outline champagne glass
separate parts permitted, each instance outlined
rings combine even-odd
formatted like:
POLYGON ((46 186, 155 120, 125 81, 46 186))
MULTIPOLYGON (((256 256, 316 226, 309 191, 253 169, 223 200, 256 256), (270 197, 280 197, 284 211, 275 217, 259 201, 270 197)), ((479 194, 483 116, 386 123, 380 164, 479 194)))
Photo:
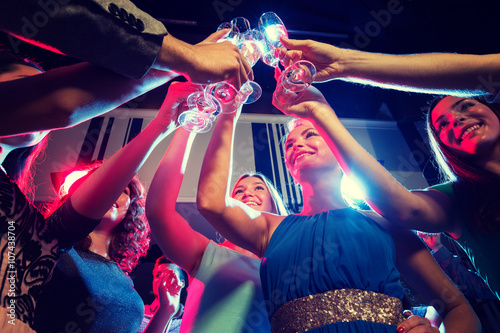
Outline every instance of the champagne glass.
MULTIPOLYGON (((255 65, 261 56, 261 51, 262 47, 261 44, 265 41, 260 31, 253 29, 246 31, 246 33, 240 34, 237 43, 240 52, 245 58, 252 68, 255 65)), ((262 94, 262 89, 258 83, 254 81, 249 80, 244 84, 243 84, 240 90, 243 95, 247 96, 242 103, 249 104, 254 102, 260 98, 262 94)))
POLYGON ((262 44, 265 40, 261 32, 255 29, 251 29, 245 33, 240 33, 237 40, 236 44, 239 48, 240 52, 245 58, 252 68, 258 61, 261 56, 262 44))
MULTIPOLYGON (((246 97, 241 93, 231 84, 225 81, 221 81, 216 83, 210 84, 205 87, 205 92, 216 99, 219 103, 221 107, 220 112, 223 113, 231 113, 236 111, 246 97)), ((213 116, 215 116, 219 113, 217 113, 213 116)))
MULTIPOLYGON (((219 25, 218 30, 229 28, 232 30, 221 40, 227 40, 236 45, 249 64, 253 67, 260 57, 260 49, 257 44, 261 42, 254 38, 262 38, 250 29, 250 23, 245 17, 237 17, 229 22, 225 22, 219 25), (241 32, 248 32, 247 34, 241 32)), ((219 100, 224 107, 222 112, 235 112, 241 103, 249 104, 254 102, 260 98, 262 94, 262 90, 259 84, 253 81, 249 80, 241 87, 239 93, 231 84, 227 83, 213 84, 206 87, 206 91, 219 100)))
POLYGON ((288 33, 283 23, 276 13, 272 12, 267 12, 262 14, 260 18, 258 23, 259 29, 264 36, 266 40, 271 47, 275 49, 284 47, 280 41, 280 37, 288 38, 288 33))
POLYGON ((232 42, 230 43, 236 44, 236 42, 240 33, 239 30, 236 26, 229 22, 222 22, 218 27, 216 31, 219 31, 225 29, 230 29, 230 30, 227 35, 226 34, 224 38, 219 39, 217 42, 222 42, 226 40, 232 42))
POLYGON ((190 132, 203 133, 209 131, 216 116, 221 110, 221 106, 218 100, 212 96, 202 91, 198 91, 189 95, 187 99, 188 110, 181 113, 178 118, 179 125, 190 132))
POLYGON ((263 40, 260 44, 261 50, 261 56, 262 60, 265 64, 274 68, 278 67, 279 63, 279 59, 277 55, 276 54, 276 49, 272 48, 270 44, 264 39, 263 40))
POLYGON ((284 104, 291 104, 299 97, 300 93, 309 87, 314 81, 316 70, 315 66, 310 62, 306 60, 301 60, 293 63, 284 70, 280 78, 280 82, 275 92, 276 99, 284 104))
POLYGON ((233 19, 230 22, 231 25, 237 28, 240 34, 243 34, 250 30, 251 30, 251 26, 249 20, 243 17, 237 17, 233 19))

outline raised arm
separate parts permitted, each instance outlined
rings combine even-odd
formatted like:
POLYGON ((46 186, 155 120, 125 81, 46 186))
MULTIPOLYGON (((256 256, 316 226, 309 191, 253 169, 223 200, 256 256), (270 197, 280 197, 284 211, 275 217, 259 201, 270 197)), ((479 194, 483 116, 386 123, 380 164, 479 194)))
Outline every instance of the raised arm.
POLYGON ((111 110, 136 97, 167 82, 178 74, 171 72, 152 70, 140 80, 129 79, 105 69, 86 63, 82 63, 53 70, 40 74, 11 81, 0 82, 0 93, 2 97, 0 111, 3 120, 0 124, 0 136, 5 136, 28 132, 70 127, 111 110))
POLYGON ((338 79, 405 91, 412 91, 436 94, 449 94, 469 96, 473 95, 496 94, 500 88, 497 82, 500 78, 500 54, 476 55, 466 54, 436 53, 401 55, 395 55, 365 52, 348 49, 344 49, 310 40, 299 40, 283 39, 283 45, 291 50, 281 55, 284 62, 288 63, 292 60, 305 59, 314 63, 318 70, 316 81, 320 82, 334 79, 338 79))
POLYGON ((183 75, 193 83, 204 84, 222 81, 230 81, 238 90, 247 80, 249 74, 253 76, 251 67, 239 52, 238 47, 227 41, 216 43, 216 41, 224 36, 228 31, 221 30, 212 34, 201 43, 195 45, 191 45, 177 39, 170 35, 165 37, 163 41, 162 47, 153 68, 175 71, 183 75))
POLYGON ((291 105, 285 105, 274 99, 274 105, 286 114, 306 119, 312 122, 316 129, 327 143, 346 174, 356 177, 364 187, 365 198, 371 207, 389 221, 411 229, 416 229, 431 232, 443 230, 453 233, 456 227, 454 216, 450 214, 452 202, 446 195, 434 190, 415 192, 410 192, 404 187, 379 163, 365 150, 357 142, 344 127, 321 93, 315 87, 310 87, 298 101, 291 105))
POLYGON ((71 201, 75 210, 86 217, 98 219, 103 217, 130 182, 133 177, 138 171, 156 145, 174 129, 175 125, 172 119, 175 115, 172 109, 162 105, 156 117, 131 141, 108 159, 79 186, 71 195, 71 201))
MULTIPOLYGON (((197 272, 203 255, 209 239, 191 228, 188 222, 175 210, 175 206, 184 176, 183 164, 188 157, 191 143, 189 139, 190 133, 180 127, 176 132, 155 174, 150 186, 146 203, 146 213, 155 239, 164 254, 171 260, 186 271, 191 276, 195 276, 197 272)), ((184 100, 196 88, 192 85, 187 83, 178 83, 171 86, 165 102, 166 105, 172 105, 171 101, 184 100)))
POLYGON ((194 83, 205 83, 222 81, 229 79, 233 80, 237 88, 247 80, 247 74, 251 72, 251 68, 240 54, 237 47, 228 42, 192 45, 179 40, 168 33, 163 23, 137 7, 132 1, 122 0, 113 2, 98 0, 79 0, 51 2, 37 2, 26 0, 11 2, 0 2, 0 29, 18 38, 9 37, 12 46, 16 50, 21 42, 20 39, 63 54, 104 67, 130 78, 138 79, 145 75, 151 68, 176 72, 185 75, 194 83), (43 24, 37 24, 40 17, 45 17, 43 24))
POLYGON ((233 132, 237 116, 236 113, 227 114, 221 113, 218 119, 203 161, 197 193, 197 204, 200 212, 220 233, 230 241, 248 250, 261 257, 264 251, 268 237, 269 223, 268 219, 269 215, 265 213, 260 213, 241 203, 227 196, 229 175, 230 175, 233 132))

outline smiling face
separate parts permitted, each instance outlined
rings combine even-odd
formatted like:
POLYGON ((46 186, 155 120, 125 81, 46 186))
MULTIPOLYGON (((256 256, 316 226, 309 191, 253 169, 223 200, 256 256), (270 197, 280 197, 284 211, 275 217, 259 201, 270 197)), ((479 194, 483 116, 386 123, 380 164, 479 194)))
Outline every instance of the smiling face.
POLYGON ((439 139, 450 151, 458 156, 467 157, 486 155, 491 153, 500 140, 500 120, 490 108, 483 104, 473 99, 451 96, 447 96, 438 103, 432 111, 431 116, 431 126, 439 139))
POLYGON ((338 167, 338 164, 332 152, 324 140, 310 122, 303 122, 290 132, 284 145, 285 151, 285 163, 291 175, 300 183, 303 172, 318 170, 321 168, 327 168, 338 167))
POLYGON ((111 208, 107 211, 103 218, 101 222, 95 230, 107 230, 111 232, 117 226, 122 222, 126 215, 130 206, 131 201, 130 194, 130 188, 126 187, 119 197, 115 202, 111 208))
POLYGON ((258 177, 250 176, 238 181, 233 190, 232 195, 233 198, 244 203, 250 207, 258 211, 275 213, 274 205, 272 197, 264 181, 258 177))

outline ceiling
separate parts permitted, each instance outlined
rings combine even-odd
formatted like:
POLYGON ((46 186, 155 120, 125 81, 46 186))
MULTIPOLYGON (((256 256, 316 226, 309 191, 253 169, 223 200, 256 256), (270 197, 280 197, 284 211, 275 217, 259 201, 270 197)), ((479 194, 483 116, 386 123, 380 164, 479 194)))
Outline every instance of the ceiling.
MULTIPOLYGON (((473 1, 405 0, 381 1, 377 0, 323 1, 314 0, 260 1, 238 0, 180 1, 134 0, 137 6, 164 22, 171 34, 178 38, 191 43, 198 43, 215 30, 219 24, 239 16, 245 16, 255 27, 262 12, 273 11, 279 15, 288 29, 290 38, 311 39, 365 51, 401 54, 426 52, 489 53, 500 53, 500 45, 495 41, 500 30, 500 21, 498 17, 499 2, 480 0, 473 1)), ((429 100, 430 96, 365 87, 340 81, 333 81, 316 85, 325 95, 340 117, 348 118, 409 120, 414 121, 422 118, 421 108, 429 100)), ((271 68, 259 61, 254 68, 254 79, 262 86, 264 93, 260 100, 243 108, 245 113, 279 113, 270 103, 275 84, 271 68)), ((23 44, 20 51, 34 56, 48 69, 73 63, 74 60, 23 44)), ((128 105, 149 108, 158 108, 168 87, 161 87, 128 105)), ((7 44, 1 35, 0 43, 7 44)))

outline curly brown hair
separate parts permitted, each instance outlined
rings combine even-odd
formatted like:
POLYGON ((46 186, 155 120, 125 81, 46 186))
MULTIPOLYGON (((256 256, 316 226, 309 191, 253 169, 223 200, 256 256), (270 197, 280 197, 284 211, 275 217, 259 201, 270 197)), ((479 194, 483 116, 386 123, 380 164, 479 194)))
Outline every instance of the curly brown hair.
MULTIPOLYGON (((125 217, 114 230, 114 234, 111 241, 109 254, 112 260, 114 260, 125 273, 130 273, 137 265, 141 257, 145 256, 150 244, 150 228, 145 213, 145 188, 135 175, 128 185, 130 192, 130 204, 125 217)), ((68 194, 63 197, 56 203, 46 208, 45 215, 49 215, 67 199, 76 188, 84 182, 86 178, 100 166, 102 162, 96 161, 88 165, 80 166, 71 170, 88 170, 87 174, 76 181, 68 190, 68 194)), ((88 250, 92 244, 91 238, 88 234, 85 239, 77 243, 74 247, 80 250, 88 250)))
MULTIPOLYGON (((141 257, 145 256, 150 244, 150 228, 145 213, 145 198, 144 194, 145 190, 141 182, 140 183, 136 175, 131 181, 128 186, 130 190, 130 204, 125 217, 115 229, 113 237, 110 245, 110 249, 109 253, 112 260, 114 260, 125 273, 130 273, 137 265, 141 257)), ((92 243, 90 236, 75 245, 76 249, 88 250, 92 243)))

